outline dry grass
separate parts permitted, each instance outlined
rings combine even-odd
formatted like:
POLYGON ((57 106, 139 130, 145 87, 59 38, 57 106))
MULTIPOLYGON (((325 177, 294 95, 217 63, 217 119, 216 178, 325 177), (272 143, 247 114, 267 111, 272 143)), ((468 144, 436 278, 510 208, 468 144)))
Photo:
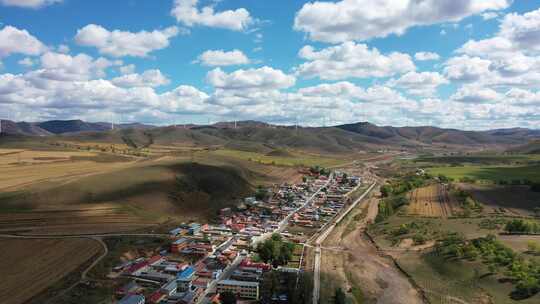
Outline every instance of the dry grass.
POLYGON ((0 252, 0 271, 3 279, 0 288, 0 299, 3 304, 17 304, 24 303, 53 285, 68 274, 78 268, 92 257, 100 252, 101 247, 97 242, 85 239, 55 240, 3 240, 0 252))
POLYGON ((0 190, 7 191, 18 190, 27 186, 47 182, 47 183, 56 182, 65 183, 82 177, 100 173, 108 172, 130 166, 134 162, 96 162, 89 160, 84 160, 93 158, 98 156, 94 153, 89 152, 47 151, 19 150, 16 154, 13 150, 0 149, 0 165, 0 190), (74 161, 71 159, 82 159, 79 161, 74 161))

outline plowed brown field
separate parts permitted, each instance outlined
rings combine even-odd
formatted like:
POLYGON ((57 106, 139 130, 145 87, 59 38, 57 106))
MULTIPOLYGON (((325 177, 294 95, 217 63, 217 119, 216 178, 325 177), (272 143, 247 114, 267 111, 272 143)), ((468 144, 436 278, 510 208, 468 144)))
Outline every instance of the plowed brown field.
POLYGON ((436 184, 425 187, 416 189, 411 192, 409 196, 410 201, 406 212, 410 215, 415 215, 429 217, 449 217, 459 211, 460 209, 458 201, 450 194, 446 185, 439 184, 436 184))
POLYGON ((0 285, 0 302, 6 304, 17 304, 24 303, 53 285, 68 274, 78 268, 84 263, 100 252, 101 248, 98 242, 88 239, 51 239, 19 240, 3 239, 0 254, 0 271, 3 279, 0 285))

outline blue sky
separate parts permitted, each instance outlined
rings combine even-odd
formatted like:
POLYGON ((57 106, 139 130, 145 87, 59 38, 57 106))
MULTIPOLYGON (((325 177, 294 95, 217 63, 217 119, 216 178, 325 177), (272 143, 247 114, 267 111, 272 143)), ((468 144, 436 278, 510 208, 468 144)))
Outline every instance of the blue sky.
POLYGON ((0 0, 0 82, 0 117, 13 120, 82 119, 93 121, 110 120, 162 124, 243 119, 252 119, 289 125, 297 120, 306 125, 336 124, 367 120, 380 125, 433 125, 471 129, 514 127, 540 128, 540 92, 540 1, 482 0, 371 1, 365 0, 322 1, 204 0, 118 0, 114 1, 48 0, 0 0))

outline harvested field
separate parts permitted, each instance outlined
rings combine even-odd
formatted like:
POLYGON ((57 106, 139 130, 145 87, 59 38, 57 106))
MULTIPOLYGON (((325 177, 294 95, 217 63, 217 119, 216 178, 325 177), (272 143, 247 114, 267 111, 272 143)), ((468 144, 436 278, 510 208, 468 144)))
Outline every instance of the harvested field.
POLYGON ((534 216, 534 207, 540 207, 540 193, 531 191, 528 186, 513 186, 493 185, 463 184, 458 184, 459 188, 468 192, 473 196, 473 198, 483 204, 485 213, 492 214, 518 216, 534 216))
POLYGON ((0 234, 38 234, 51 235, 74 234, 105 233, 130 231, 148 227, 156 223, 144 220, 118 208, 112 206, 104 205, 99 206, 91 205, 86 206, 64 206, 63 209, 41 209, 18 213, 0 213, 0 234))
POLYGON ((460 210, 459 203, 448 191, 448 186, 440 184, 436 184, 413 190, 409 195, 410 202, 406 212, 411 215, 430 217, 449 217, 451 216, 460 210))
POLYGON ((2 249, 0 253, 0 271, 4 280, 0 286, 0 298, 4 304, 15 304, 24 303, 53 285, 68 274, 78 268, 84 263, 100 252, 101 247, 98 242, 88 239, 64 239, 10 240, 2 240, 2 249))
POLYGON ((100 173, 104 173, 123 168, 133 164, 133 162, 101 162, 91 161, 99 156, 95 153, 87 152, 43 151, 21 150, 15 153, 11 150, 4 149, 0 149, 0 160, 0 190, 7 191, 17 190, 32 185, 55 182, 64 183, 72 181, 82 177, 100 173))
POLYGON ((42 151, 26 150, 4 149, 0 149, 0 166, 20 163, 29 164, 45 163, 49 162, 64 161, 69 161, 72 156, 84 156, 88 157, 97 155, 94 153, 89 152, 67 151, 42 151))

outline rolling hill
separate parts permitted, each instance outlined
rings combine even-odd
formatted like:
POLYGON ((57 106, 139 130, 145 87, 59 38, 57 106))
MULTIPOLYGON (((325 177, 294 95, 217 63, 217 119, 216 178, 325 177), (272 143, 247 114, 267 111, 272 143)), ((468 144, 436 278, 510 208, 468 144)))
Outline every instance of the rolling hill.
POLYGON ((526 144, 513 147, 507 150, 507 151, 512 153, 527 154, 540 154, 540 140, 533 140, 526 144))
POLYGON ((331 127, 302 127, 280 126, 254 121, 242 121, 235 124, 230 122, 221 122, 211 125, 190 125, 155 127, 141 124, 123 124, 112 130, 108 123, 89 123, 78 120, 61 121, 56 120, 38 123, 32 123, 3 121, 3 134, 46 137, 52 140, 65 140, 86 142, 125 143, 134 148, 147 147, 153 145, 185 145, 209 147, 216 146, 223 146, 239 150, 266 153, 276 149, 294 149, 320 153, 349 153, 354 151, 387 148, 413 149, 433 146, 466 147, 506 147, 522 145, 531 140, 540 138, 540 131, 521 128, 491 130, 487 131, 466 131, 455 129, 447 129, 429 126, 409 127, 378 126, 367 122, 340 125, 331 127))

